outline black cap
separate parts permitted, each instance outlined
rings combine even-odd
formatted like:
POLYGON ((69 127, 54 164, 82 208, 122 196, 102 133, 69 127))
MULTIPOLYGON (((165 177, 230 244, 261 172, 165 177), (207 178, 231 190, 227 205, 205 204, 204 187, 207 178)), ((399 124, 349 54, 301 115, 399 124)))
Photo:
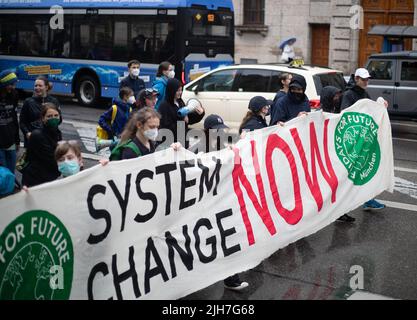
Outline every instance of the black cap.
POLYGON ((229 128, 229 127, 225 125, 223 119, 219 116, 215 114, 211 114, 205 119, 204 124, 204 129, 225 129, 229 128))
POLYGON ((300 75, 293 75, 292 79, 289 85, 290 89, 291 87, 295 87, 303 90, 304 93, 306 89, 306 82, 304 77, 300 75))
POLYGON ((267 106, 271 106, 273 103, 273 101, 265 99, 264 97, 260 96, 255 96, 250 100, 248 108, 252 111, 256 113, 260 111, 263 107, 267 106))

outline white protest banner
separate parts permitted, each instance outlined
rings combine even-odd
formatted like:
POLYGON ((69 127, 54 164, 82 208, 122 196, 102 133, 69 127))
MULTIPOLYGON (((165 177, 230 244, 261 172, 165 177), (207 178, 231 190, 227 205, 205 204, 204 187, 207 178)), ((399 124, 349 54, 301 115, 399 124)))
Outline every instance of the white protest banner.
POLYGON ((71 177, 45 184, 0 200, 0 299, 176 299, 208 286, 231 275, 253 268, 280 248, 316 232, 385 190, 393 190, 393 153, 389 117, 384 107, 370 100, 362 100, 340 114, 315 112, 288 122, 284 127, 276 126, 249 133, 232 148, 199 156, 184 150, 176 152, 170 149, 132 160, 113 162, 105 166, 99 165, 71 177))

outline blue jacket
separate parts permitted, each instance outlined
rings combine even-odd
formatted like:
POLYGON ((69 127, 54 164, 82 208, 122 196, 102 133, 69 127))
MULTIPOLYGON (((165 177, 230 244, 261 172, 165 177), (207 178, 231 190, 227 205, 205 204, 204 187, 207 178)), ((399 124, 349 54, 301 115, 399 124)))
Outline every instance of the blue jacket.
POLYGON ((137 97, 138 93, 143 89, 145 89, 145 84, 143 80, 139 78, 135 78, 135 79, 128 75, 128 76, 122 79, 120 83, 120 88, 124 87, 128 87, 134 91, 134 96, 137 97))
POLYGON ((310 106, 309 101, 306 95, 304 95, 304 99, 301 103, 295 100, 290 91, 285 95, 285 96, 281 98, 272 106, 271 111, 271 117, 270 126, 275 125, 279 122, 286 122, 298 116, 299 113, 303 111, 308 112, 312 111, 310 106))
POLYGON ((158 77, 154 80, 153 85, 152 85, 154 89, 158 90, 157 103, 156 101, 155 109, 158 110, 160 106, 160 105, 165 99, 165 93, 168 80, 169 79, 165 76, 161 76, 163 77, 158 77))
POLYGON ((106 112, 101 115, 98 122, 101 127, 106 130, 110 137, 119 136, 122 132, 127 122, 132 111, 132 106, 129 104, 124 102, 118 98, 112 102, 117 106, 117 112, 113 124, 111 124, 111 120, 112 116, 113 108, 109 108, 106 112))

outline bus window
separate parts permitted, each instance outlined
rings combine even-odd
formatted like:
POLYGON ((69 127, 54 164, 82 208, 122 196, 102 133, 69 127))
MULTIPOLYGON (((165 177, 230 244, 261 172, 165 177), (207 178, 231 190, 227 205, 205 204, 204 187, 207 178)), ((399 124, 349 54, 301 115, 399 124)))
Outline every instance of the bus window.
POLYGON ((70 40, 71 42, 70 34, 69 29, 70 31, 70 26, 65 24, 64 29, 60 30, 62 29, 51 30, 51 47, 49 51, 49 56, 54 57, 61 57, 68 58, 70 55, 70 40))
POLYGON ((0 54, 4 54, 7 55, 12 54, 16 54, 17 47, 16 44, 16 34, 17 36, 16 29, 17 31, 16 24, 16 19, 11 19, 4 16, 0 16, 0 54))
POLYGON ((158 45, 160 61, 167 60, 172 60, 175 52, 175 27, 173 23, 161 23, 157 29, 156 37, 159 45, 158 45))
POLYGON ((129 41, 131 50, 130 51, 130 59, 137 59, 141 62, 152 63, 153 61, 153 37, 153 23, 149 21, 141 21, 137 19, 131 20, 131 38, 129 41))
POLYGON ((113 52, 112 59, 115 61, 127 61, 126 57, 128 56, 128 22, 126 21, 115 21, 114 26, 114 35, 113 52))
POLYGON ((42 21, 33 19, 25 19, 20 28, 18 32, 18 44, 19 54, 24 55, 35 56, 39 56, 46 55, 48 47, 48 32, 49 26, 46 21, 42 21))
POLYGON ((112 19, 104 17, 99 17, 103 19, 101 19, 90 25, 91 29, 92 47, 88 54, 88 58, 96 60, 112 60, 112 19))

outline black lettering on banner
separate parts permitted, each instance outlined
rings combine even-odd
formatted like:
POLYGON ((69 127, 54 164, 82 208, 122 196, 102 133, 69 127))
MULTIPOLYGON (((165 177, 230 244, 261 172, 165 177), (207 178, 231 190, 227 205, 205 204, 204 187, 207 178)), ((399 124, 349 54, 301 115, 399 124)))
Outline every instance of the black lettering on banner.
POLYGON ((150 192, 146 193, 142 191, 140 184, 142 180, 142 179, 146 178, 153 179, 153 177, 154 173, 152 171, 148 170, 143 170, 138 173, 136 180, 136 187, 137 193, 141 199, 145 200, 149 200, 151 201, 153 206, 150 212, 142 216, 139 212, 134 219, 135 221, 139 223, 143 223, 151 219, 155 214, 157 210, 158 203, 156 195, 150 192))
POLYGON ((177 251, 183 263, 186 267, 189 272, 193 269, 193 256, 190 245, 191 239, 188 233, 188 226, 184 224, 183 229, 183 233, 185 240, 185 250, 179 246, 177 240, 173 237, 169 231, 165 232, 166 242, 169 252, 169 258, 171 270, 172 278, 175 278, 177 275, 175 263, 175 251, 177 251))
POLYGON ((112 255, 112 263, 113 281, 116 292, 117 298, 119 300, 123 300, 123 296, 121 290, 120 284, 125 281, 131 278, 133 286, 134 293, 136 298, 140 297, 141 293, 139 288, 137 272, 136 272, 134 260, 134 250, 133 246, 129 246, 129 269, 123 273, 119 274, 117 267, 117 254, 112 255))
MULTIPOLYGON (((96 264, 91 271, 88 278, 87 287, 88 299, 90 300, 94 300, 93 291, 93 284, 95 277, 98 273, 102 273, 104 277, 105 276, 109 273, 109 270, 107 264, 103 262, 99 262, 101 263, 96 264)), ((113 300, 113 297, 112 297, 107 300, 113 300)))
POLYGON ((165 283, 169 280, 168 276, 157 250, 151 237, 149 237, 147 241, 146 253, 145 264, 145 271, 144 280, 145 294, 150 293, 150 279, 160 273, 165 283), (153 257, 157 267, 150 269, 150 265, 151 253, 153 257))
POLYGON ((180 163, 181 177, 181 198, 180 203, 179 210, 189 207, 195 204, 196 202, 196 198, 193 198, 189 200, 185 201, 185 190, 190 187, 194 186, 196 183, 196 179, 188 180, 186 180, 186 174, 185 169, 195 167, 195 163, 193 159, 192 160, 186 161, 180 163))
POLYGON ((131 182, 131 174, 126 175, 125 194, 124 198, 123 198, 113 180, 109 180, 108 183, 110 186, 117 199, 122 212, 121 227, 120 231, 122 232, 124 230, 126 214, 129 197, 131 182))
POLYGON ((88 193, 87 200, 88 208, 90 216, 96 220, 103 219, 105 220, 106 224, 105 230, 101 234, 97 235, 90 234, 87 240, 88 244, 95 244, 99 243, 105 239, 109 233, 111 228, 111 216, 109 212, 103 209, 98 210, 94 208, 93 203, 93 199, 97 194, 101 194, 105 195, 106 191, 106 187, 102 185, 95 185, 90 188, 88 193))
POLYGON ((213 195, 216 196, 217 194, 217 187, 219 183, 220 179, 221 160, 214 157, 213 156, 213 161, 217 162, 216 163, 216 166, 213 172, 211 177, 209 179, 209 168, 203 165, 200 159, 198 161, 198 165, 202 172, 201 176, 199 189, 200 193, 198 202, 199 201, 201 201, 203 197, 204 191, 204 183, 208 194, 210 192, 213 186, 214 178, 216 179, 216 183, 213 191, 213 195))
POLYGON ((178 168, 177 167, 176 163, 171 163, 163 165, 162 165, 155 168, 155 171, 157 175, 163 173, 165 178, 166 194, 166 207, 165 211, 166 211, 165 215, 169 215, 170 214, 171 204, 171 200, 172 196, 171 187, 170 172, 174 171, 178 168))
POLYGON ((226 243, 226 237, 227 237, 236 233, 236 231, 235 227, 230 228, 225 230, 222 224, 222 219, 229 217, 233 215, 233 213, 231 209, 230 209, 223 211, 216 214, 216 218, 218 227, 220 232, 221 240, 221 246, 224 254, 224 258, 232 254, 241 250, 241 248, 239 244, 233 246, 229 248, 227 248, 226 243))
POLYGON ((195 245, 196 251, 198 255, 201 262, 206 264, 211 262, 215 259, 217 255, 216 242, 216 238, 214 235, 206 239, 206 245, 211 245, 212 249, 211 255, 207 256, 205 256, 200 247, 201 239, 200 240, 199 230, 201 227, 205 227, 209 230, 213 229, 209 219, 204 218, 200 218, 197 222, 194 228, 193 233, 196 240, 195 245))

